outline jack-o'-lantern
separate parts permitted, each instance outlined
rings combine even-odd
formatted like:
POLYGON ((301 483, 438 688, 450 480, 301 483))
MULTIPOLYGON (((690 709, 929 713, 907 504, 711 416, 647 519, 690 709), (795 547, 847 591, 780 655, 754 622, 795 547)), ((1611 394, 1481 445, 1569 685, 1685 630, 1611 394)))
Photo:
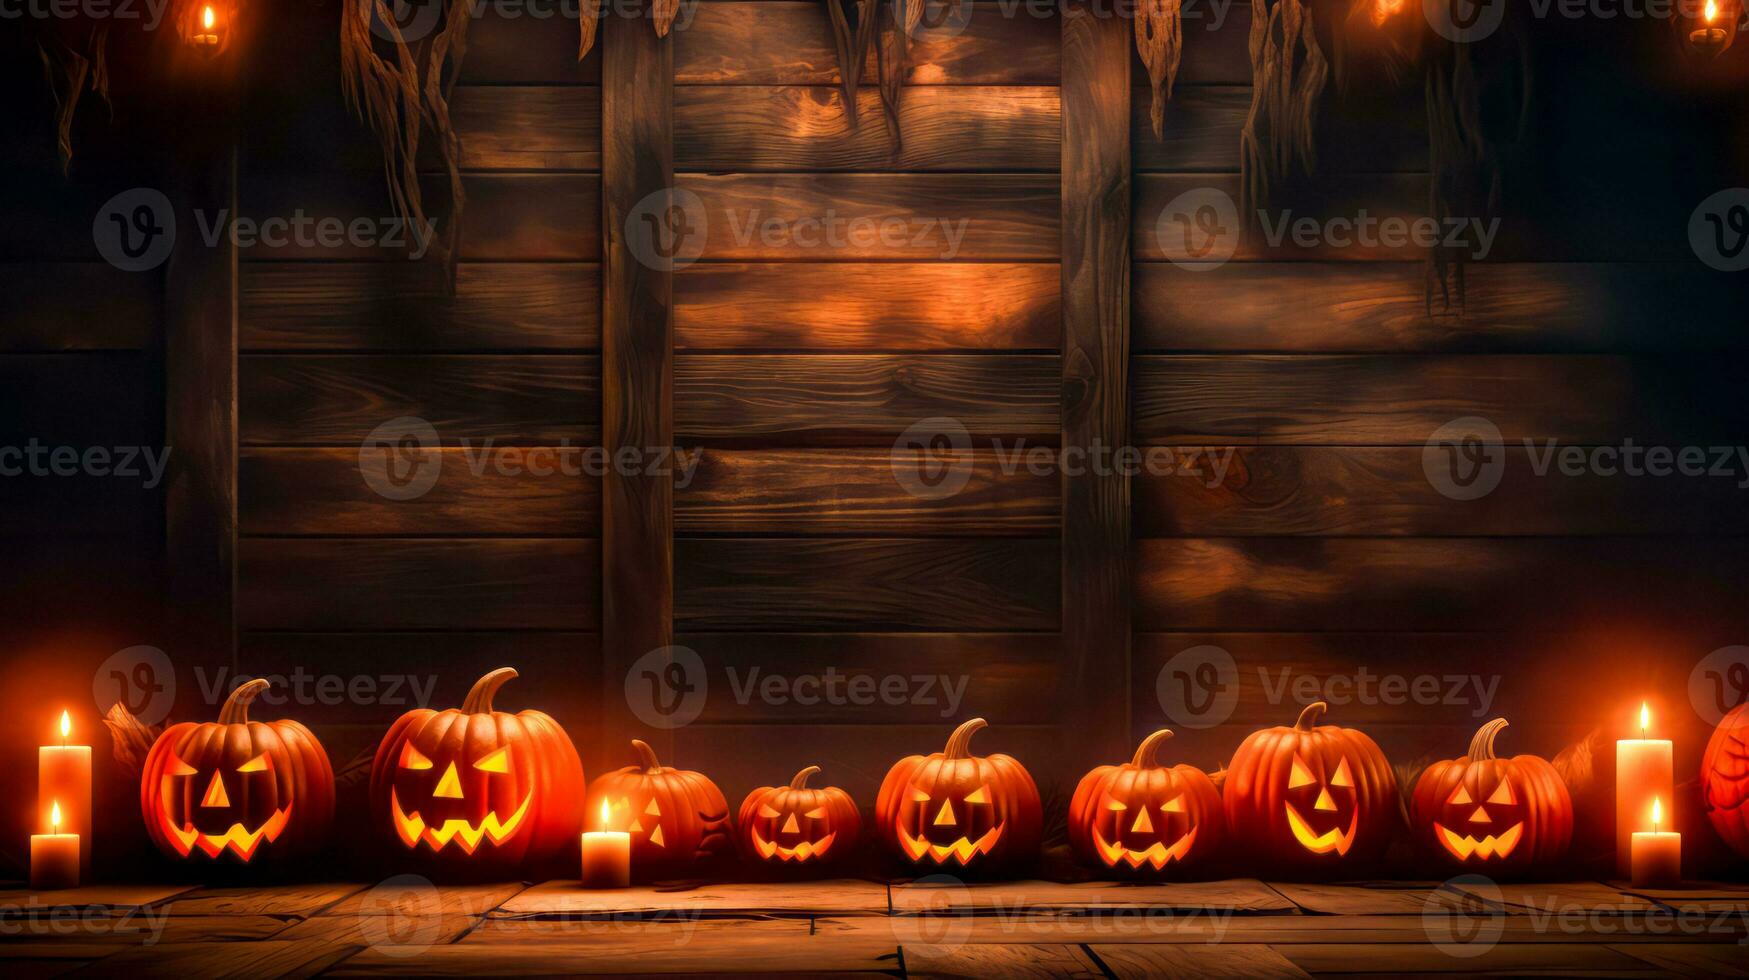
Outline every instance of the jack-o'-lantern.
POLYGON ((796 774, 787 787, 762 787, 751 792, 741 805, 738 826, 743 851, 752 858, 771 863, 820 864, 835 861, 854 848, 861 831, 861 819, 856 805, 847 792, 836 787, 808 788, 808 779, 821 770, 818 766, 808 766, 796 774))
POLYGON ((149 835, 161 850, 172 857, 225 859, 255 866, 307 854, 320 846, 332 822, 335 780, 326 752, 305 726, 291 719, 263 723, 248 719, 249 705, 271 685, 259 677, 239 686, 223 704, 217 723, 182 723, 169 728, 155 742, 142 768, 141 795, 142 813, 149 835))
POLYGON ((952 866, 990 868, 1033 857, 1039 846, 1043 812, 1034 779, 1017 760, 1007 755, 971 756, 969 748, 972 735, 988 723, 977 717, 956 727, 942 752, 906 757, 894 765, 884 779, 878 795, 876 813, 878 831, 893 850, 911 862, 928 867, 952 866))
POLYGON ((1246 851, 1264 868, 1317 873, 1345 864, 1378 858, 1387 846, 1400 814, 1395 777, 1387 759, 1374 741, 1360 731, 1316 724, 1328 705, 1318 701, 1306 707, 1293 726, 1259 730, 1246 738, 1234 755, 1222 790, 1229 832, 1246 841, 1246 851))
POLYGON ((1702 759, 1701 778, 1704 806, 1710 821, 1724 841, 1739 855, 1749 858, 1749 701, 1736 707, 1724 717, 1709 740, 1702 759))
POLYGON ((1496 718, 1477 730, 1465 758, 1435 762, 1418 777, 1411 799, 1411 825, 1420 843, 1453 866, 1502 872, 1522 870, 1562 858, 1571 842, 1574 818, 1573 804, 1564 781, 1550 762, 1528 754, 1502 760, 1495 755, 1494 741, 1509 722, 1496 718))
POLYGON ((503 684, 519 675, 507 666, 487 673, 472 688, 459 709, 415 709, 402 715, 383 738, 373 762, 369 789, 376 819, 408 853, 470 869, 506 869, 551 856, 577 838, 582 822, 583 771, 577 752, 565 731, 552 717, 534 709, 512 714, 495 710, 493 702, 503 684))
POLYGON ((728 802, 719 788, 701 773, 662 766, 651 746, 640 740, 631 741, 639 763, 599 776, 588 788, 587 812, 607 814, 604 829, 629 831, 631 837, 633 870, 641 876, 677 873, 727 853, 732 847, 728 802))
POLYGON ((1225 834, 1225 818, 1220 794, 1207 774, 1189 764, 1168 768, 1156 763, 1157 748, 1174 733, 1162 728, 1143 740, 1129 764, 1097 767, 1082 778, 1071 800, 1068 826, 1071 845, 1082 859, 1116 870, 1157 873, 1192 865, 1218 852, 1225 834))

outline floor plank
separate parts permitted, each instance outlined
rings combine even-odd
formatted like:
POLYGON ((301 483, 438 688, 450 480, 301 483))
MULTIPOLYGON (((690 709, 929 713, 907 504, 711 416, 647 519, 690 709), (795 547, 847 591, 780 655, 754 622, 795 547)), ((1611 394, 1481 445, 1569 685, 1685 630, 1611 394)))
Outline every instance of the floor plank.
POLYGON ((51 944, 87 945, 96 944, 115 946, 205 942, 246 942, 266 939, 285 929, 289 922, 281 917, 244 915, 198 916, 171 916, 148 909, 109 914, 95 913, 74 915, 64 910, 39 914, 8 915, 0 923, 0 951, 10 950, 16 945, 51 944))
POLYGON ((1494 906, 1502 907, 1510 913, 1562 913, 1597 912, 1626 914, 1647 911, 1655 907, 1655 903, 1643 897, 1628 894, 1602 883, 1581 881, 1560 883, 1524 883, 1448 884, 1448 888, 1456 889, 1494 906))
POLYGON ((316 914, 350 895, 364 891, 365 885, 354 883, 328 883, 228 888, 205 888, 184 894, 163 907, 169 915, 211 915, 215 914, 276 915, 304 917, 316 914))
POLYGON ((1463 905, 1461 896, 1442 889, 1436 884, 1384 884, 1368 886, 1270 882, 1269 886, 1306 911, 1319 914, 1344 915, 1423 914, 1429 911, 1456 911, 1463 905))
POLYGON ((332 946, 354 946, 358 947, 393 946, 406 948, 449 944, 458 940, 480 924, 481 917, 461 914, 443 915, 389 915, 362 914, 351 916, 317 916, 297 923, 274 936, 275 940, 320 942, 332 946))
POLYGON ((0 890, 0 907, 29 909, 40 908, 84 908, 96 906, 112 909, 131 909, 156 904, 197 889, 198 885, 142 885, 120 884, 116 885, 89 885, 71 889, 42 892, 34 892, 28 889, 12 889, 0 890))
POLYGON ((1011 945, 988 944, 939 947, 924 945, 902 947, 907 977, 983 979, 989 977, 1024 978, 1100 978, 1104 975, 1079 946, 1067 944, 1023 944, 1011 945))
POLYGON ((391 878, 332 906, 321 913, 323 917, 341 917, 365 915, 424 916, 482 916, 504 904, 526 888, 523 883, 505 883, 466 885, 445 885, 440 888, 419 876, 408 875, 391 878))
POLYGON ((1275 944, 1276 951, 1307 973, 1380 973, 1398 975, 1414 973, 1522 973, 1532 971, 1542 974, 1566 973, 1589 976, 1647 974, 1645 962, 1600 944, 1497 944, 1484 949, 1465 948, 1475 955, 1457 956, 1431 944, 1275 944))
POLYGON ((509 918, 546 915, 635 916, 677 912, 691 916, 754 912, 782 915, 806 915, 887 914, 888 908, 887 886, 882 883, 851 879, 777 883, 725 883, 677 889, 644 886, 608 891, 582 889, 576 881, 551 881, 528 889, 503 904, 492 916, 509 918))
POLYGON ((355 948, 333 946, 327 943, 267 941, 254 943, 174 943, 125 950, 73 972, 68 976, 195 977, 205 980, 255 980, 259 978, 299 978, 316 976, 356 952, 355 948))
POLYGON ((1738 945, 1658 943, 1611 947, 1617 951, 1684 976, 1749 977, 1749 955, 1738 945))
POLYGON ((1023 881, 968 884, 940 884, 908 883, 891 888, 894 913, 942 912, 1011 913, 1063 910, 1136 908, 1290 913, 1296 911, 1294 904, 1263 883, 1246 878, 1226 881, 1149 884, 1095 881, 1064 884, 1044 881, 1023 881))
POLYGON ((1305 978, 1307 974, 1270 947, 1262 944, 1238 944, 1194 947, 1182 945, 1139 944, 1099 944, 1089 947, 1109 973, 1119 980, 1134 978, 1198 978, 1202 980, 1219 980, 1226 977, 1235 980, 1291 980, 1305 978))

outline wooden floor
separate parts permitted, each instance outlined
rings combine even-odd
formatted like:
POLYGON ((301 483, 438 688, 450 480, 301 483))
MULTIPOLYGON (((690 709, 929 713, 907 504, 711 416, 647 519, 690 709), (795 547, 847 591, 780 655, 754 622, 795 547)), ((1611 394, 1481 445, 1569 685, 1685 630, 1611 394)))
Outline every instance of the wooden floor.
POLYGON ((1189 976, 1290 977, 1330 974, 1540 974, 1598 976, 1742 976, 1749 972, 1749 884, 1698 885, 1679 891, 1631 890, 1599 882, 1512 885, 1396 882, 1358 885, 1308 885, 1239 880, 1168 885, 1020 882, 980 885, 838 881, 582 891, 572 883, 443 886, 410 875, 373 885, 353 883, 246 888, 118 885, 32 895, 26 890, 0 890, 0 974, 10 977, 65 975, 215 977, 354 975, 856 973, 913 976, 1189 976))

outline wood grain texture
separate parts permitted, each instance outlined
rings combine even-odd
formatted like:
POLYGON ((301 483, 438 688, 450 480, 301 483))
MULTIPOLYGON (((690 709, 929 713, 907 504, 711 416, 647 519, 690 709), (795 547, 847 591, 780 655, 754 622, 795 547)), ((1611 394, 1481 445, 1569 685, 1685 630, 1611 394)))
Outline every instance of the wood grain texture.
MULTIPOLYGON (((1061 444, 1065 453, 1129 445, 1129 297, 1131 200, 1129 131, 1131 21, 1095 14, 1091 5, 1075 2, 1063 9, 1063 123, 1061 193, 1063 342, 1061 444)), ((1118 757, 1129 738, 1128 704, 1110 705, 1108 678, 1130 675, 1130 478, 1122 471, 1089 466, 1077 472, 1065 465, 1062 474, 1062 630, 1071 683, 1065 718, 1076 718, 1089 761, 1118 757)))
POLYGON ((1058 255, 1057 179, 1053 176, 1013 174, 685 174, 679 178, 679 189, 697 194, 704 236, 703 257, 708 260, 925 261, 1015 260, 1055 261, 1058 255))
POLYGON ((1053 630, 1058 627, 1060 598, 1054 562, 1058 555, 1057 542, 1032 540, 986 541, 933 540, 687 539, 676 540, 676 621, 681 630, 1053 630))
POLYGON ((562 170, 599 171, 601 167, 602 130, 601 125, 602 89, 592 86, 485 86, 463 85, 456 88, 451 99, 452 120, 462 145, 461 167, 471 170, 562 170))
POLYGON ((513 0, 478 3, 481 14, 470 26, 467 38, 467 57, 462 61, 460 80, 464 85, 546 85, 591 86, 600 85, 603 56, 599 23, 596 45, 584 59, 578 59, 579 32, 576 6, 531 4, 513 0))
POLYGON ((902 948, 907 977, 964 978, 997 976, 1019 978, 1072 978, 1091 980, 1105 976, 1079 946, 1064 944, 1027 943, 1023 944, 981 944, 936 946, 924 943, 906 943, 902 948))
MULTIPOLYGON (((1124 909, 1149 909, 1164 913, 1226 912, 1231 913, 1291 913, 1295 907, 1272 888, 1254 879, 1241 878, 1216 881, 1161 883, 1090 881, 1067 883, 1028 879, 958 885, 937 881, 894 884, 891 891, 895 915, 948 913, 1003 916, 1034 910, 1042 912, 1095 913, 1124 909)), ((1181 918, 1177 915, 1160 914, 1161 919, 1181 918)))
POLYGON ((355 540, 244 538, 239 544, 237 608, 240 628, 255 630, 543 629, 596 629, 599 615, 599 547, 596 541, 569 539, 510 539, 451 541, 420 539, 355 540))
POLYGON ((1061 332, 1059 269, 1054 264, 794 263, 699 263, 676 274, 675 344, 683 350, 735 349, 777 351, 845 349, 862 351, 1057 349, 1061 332))
POLYGON ((162 332, 163 280, 159 277, 122 271, 106 263, 62 262, 0 262, 0 294, 6 297, 7 315, 0 327, 0 352, 35 352, 89 350, 139 350, 151 344, 162 332))
POLYGON ((675 516, 677 532, 752 535, 916 535, 1039 536, 1056 534, 1059 516, 1059 491, 1054 473, 1033 474, 1019 464, 1010 472, 1004 458, 991 451, 925 453, 919 450, 705 450, 690 481, 676 488, 675 516), (933 500, 907 489, 926 487, 920 478, 934 467, 949 473, 967 472, 966 484, 956 492, 933 500))
POLYGON ((171 915, 279 915, 289 917, 308 917, 365 888, 358 883, 310 883, 292 885, 255 885, 244 887, 203 888, 185 894, 164 906, 162 911, 171 915))
MULTIPOLYGON (((1185 9, 1187 48, 1176 88, 1167 103, 1162 137, 1154 137, 1149 112, 1152 95, 1146 85, 1135 89, 1131 100, 1134 164, 1140 173, 1223 173, 1239 171, 1238 137, 1248 113, 1250 101, 1249 74, 1241 85, 1184 83, 1194 69, 1189 46, 1209 40, 1191 27, 1192 4, 1185 9)), ((1338 174, 1425 174, 1428 167, 1425 116, 1420 88, 1368 90, 1356 85, 1354 91, 1330 90, 1327 108, 1317 119, 1318 183, 1338 174)), ((1240 50, 1238 63, 1230 67, 1249 73, 1249 59, 1240 50)), ((1205 7, 1202 12, 1212 17, 1212 9, 1205 7)), ((1236 5, 1229 10, 1236 15, 1241 9, 1236 5)))
POLYGON ((898 109, 903 142, 896 147, 882 125, 879 92, 869 87, 858 92, 858 125, 852 125, 837 86, 683 86, 675 92, 675 165, 683 170, 786 171, 864 170, 895 171, 976 170, 1011 171, 1053 171, 1059 166, 1059 99, 1055 88, 999 86, 923 86, 907 92, 898 109))
POLYGON ((366 453, 350 448, 252 448, 243 450, 239 464, 240 533, 250 535, 349 535, 353 536, 462 535, 545 535, 596 536, 600 528, 600 483, 608 460, 597 447, 570 446, 416 449, 393 455, 394 462, 420 471, 435 465, 440 473, 430 490, 411 499, 394 500, 377 493, 372 486, 384 486, 391 454, 384 451, 366 453))
POLYGON ((1238 943, 1193 948, 1168 944, 1148 943, 1118 944, 1118 943, 1091 944, 1090 951, 1117 980, 1138 980, 1142 978, 1202 978, 1208 980, 1304 980, 1308 975, 1267 945, 1238 943))
MULTIPOLYGON (((1268 205, 1265 224, 1254 216, 1236 226, 1220 225, 1213 239, 1219 254, 1230 251, 1230 261, 1420 261, 1427 251, 1403 238, 1400 243, 1378 236, 1362 237, 1349 227, 1339 239, 1322 233, 1323 222, 1333 218, 1354 222, 1364 213, 1371 221, 1418 218, 1426 212, 1427 177, 1413 174, 1325 174, 1297 193, 1278 192, 1268 205), (1302 242, 1297 227, 1307 218, 1317 223, 1316 233, 1302 242), (1279 242, 1270 241, 1273 230, 1280 233, 1279 242)), ((1216 194, 1225 194, 1235 204, 1240 198, 1237 173, 1153 174, 1136 177, 1133 247, 1138 261, 1166 261, 1184 255, 1183 247, 1168 248, 1183 232, 1177 218, 1183 205, 1179 195, 1194 193, 1197 206, 1216 194)), ((1191 232, 1193 246, 1201 250, 1209 234, 1200 226, 1191 232)))
POLYGON ((593 356, 546 355, 536 356, 254 356, 240 360, 241 409, 240 438, 244 443, 357 445, 381 424, 406 415, 429 421, 446 442, 464 438, 541 445, 594 444, 600 415, 600 359, 593 356))
POLYGON ((600 326, 600 267, 592 264, 550 263, 463 263, 458 266, 453 294, 442 284, 442 271, 428 264, 347 262, 343 263, 249 263, 241 269, 240 345, 243 350, 504 351, 573 352, 598 348, 600 326))
POLYGON ((676 359, 676 430, 682 437, 697 439, 761 438, 770 441, 866 441, 890 447, 892 437, 921 421, 945 417, 956 421, 973 435, 1015 435, 1053 442, 1058 430, 1059 357, 1042 355, 683 355, 676 359))
POLYGON ((357 951, 360 947, 337 946, 321 941, 271 941, 250 943, 217 941, 209 942, 166 942, 123 951, 76 971, 71 976, 112 977, 118 975, 200 976, 224 980, 247 980, 254 977, 270 976, 296 979, 320 975, 357 951))
POLYGON ((525 890, 490 915, 494 919, 589 916, 616 919, 678 917, 691 918, 738 913, 746 915, 885 915, 888 910, 887 886, 880 882, 844 878, 772 883, 697 882, 684 887, 643 885, 615 890, 583 889, 574 881, 550 881, 525 890))
POLYGON ((1562 943, 1539 943, 1499 944, 1466 958, 1453 957, 1449 951, 1427 944, 1388 943, 1366 944, 1276 944, 1274 949, 1299 968, 1313 974, 1336 973, 1490 973, 1511 974, 1544 973, 1557 970, 1587 977, 1644 971, 1644 962, 1600 944, 1576 946, 1562 943))

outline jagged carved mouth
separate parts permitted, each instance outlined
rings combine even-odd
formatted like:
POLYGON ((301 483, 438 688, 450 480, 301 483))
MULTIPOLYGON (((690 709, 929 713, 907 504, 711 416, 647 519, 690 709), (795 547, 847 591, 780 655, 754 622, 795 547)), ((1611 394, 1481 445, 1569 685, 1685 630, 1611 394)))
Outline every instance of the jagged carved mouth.
POLYGON ((988 854, 995 846, 1005 826, 1005 821, 994 826, 975 841, 962 837, 946 845, 935 844, 913 835, 902 827, 899 832, 899 840, 904 851, 911 860, 918 861, 927 856, 937 863, 947 863, 950 858, 963 865, 968 864, 972 858, 980 854, 988 854))
POLYGON ((392 816, 397 834, 407 847, 414 848, 422 841, 434 852, 442 850, 453 841, 465 853, 472 854, 484 839, 497 846, 516 832, 530 807, 533 793, 526 796, 516 811, 507 819, 501 820, 495 811, 487 813, 478 824, 459 818, 450 818, 436 826, 428 826, 418 811, 408 814, 401 807, 395 790, 391 787, 391 802, 392 816))
POLYGON ((1328 853, 1333 851, 1339 854, 1346 854, 1353 842, 1358 826, 1358 809, 1353 813, 1346 832, 1337 827, 1320 834, 1314 832, 1309 824, 1298 812, 1292 804, 1288 803, 1284 807, 1291 831, 1298 842, 1311 853, 1328 853))
POLYGON ((1460 859, 1467 859, 1473 855, 1484 860, 1496 857, 1505 858, 1515 849, 1522 835, 1523 824, 1519 823, 1498 836, 1491 835, 1480 838, 1458 835, 1436 822, 1434 826, 1436 837, 1449 852, 1460 859))
POLYGON ((1156 870, 1162 869, 1170 862, 1183 859, 1192 846, 1198 830, 1193 827, 1169 846, 1162 842, 1156 842, 1146 849, 1134 850, 1120 844, 1106 841, 1098 829, 1094 829, 1093 838, 1096 849, 1108 866, 1116 867, 1120 862, 1126 863, 1134 870, 1148 863, 1156 870))
POLYGON ((799 863, 822 856, 826 853, 835 839, 836 832, 829 833, 819 841, 803 841, 793 847, 785 847, 765 839, 755 826, 752 831, 752 841, 756 852, 761 858, 769 859, 775 856, 783 861, 795 861, 799 863))
POLYGON ((238 821, 221 834, 204 833, 188 822, 179 827, 166 809, 164 823, 179 854, 185 857, 197 849, 211 858, 216 858, 228 848, 244 862, 249 862, 262 842, 273 843, 288 825, 292 805, 278 809, 262 824, 251 831, 238 821))

